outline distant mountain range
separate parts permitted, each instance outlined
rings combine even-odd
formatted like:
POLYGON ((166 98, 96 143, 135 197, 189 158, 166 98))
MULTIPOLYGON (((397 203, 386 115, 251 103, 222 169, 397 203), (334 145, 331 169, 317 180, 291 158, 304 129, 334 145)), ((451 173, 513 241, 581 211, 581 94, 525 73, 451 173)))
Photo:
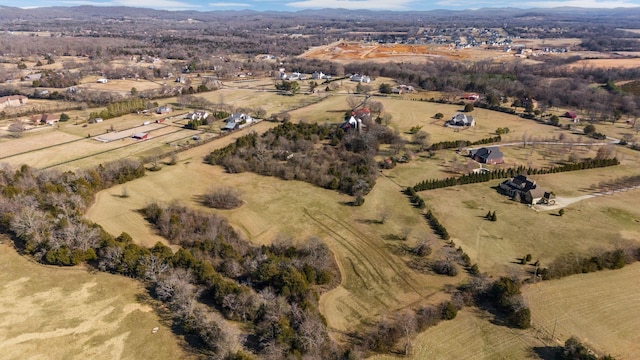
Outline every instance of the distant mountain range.
POLYGON ((312 16, 316 18, 339 18, 352 17, 378 19, 397 20, 411 18, 470 18, 503 20, 510 18, 535 17, 564 17, 572 19, 623 19, 628 20, 637 19, 640 27, 640 7, 629 8, 600 9, 567 7, 536 9, 501 8, 485 8, 474 10, 440 10, 409 12, 333 9, 303 10, 295 12, 275 11, 231 10, 202 12, 193 10, 183 11, 172 11, 120 6, 114 7, 81 6, 65 7, 46 7, 26 9, 4 6, 0 6, 0 22, 6 22, 32 20, 61 20, 70 19, 82 21, 84 20, 112 18, 150 18, 172 20, 185 20, 189 19, 208 20, 217 18, 251 16, 285 18, 291 18, 312 16))

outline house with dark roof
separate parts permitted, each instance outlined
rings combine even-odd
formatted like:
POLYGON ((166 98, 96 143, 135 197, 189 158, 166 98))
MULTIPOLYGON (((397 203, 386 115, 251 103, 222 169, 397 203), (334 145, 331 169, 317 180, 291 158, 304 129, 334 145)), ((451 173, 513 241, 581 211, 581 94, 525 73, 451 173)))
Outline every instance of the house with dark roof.
POLYGON ((524 203, 533 205, 544 202, 545 197, 550 198, 552 193, 545 190, 537 185, 535 181, 529 179, 524 175, 518 175, 499 184, 499 188, 502 193, 510 197, 514 200, 524 203))
POLYGON ((504 154, 500 151, 498 147, 484 147, 474 150, 470 150, 469 156, 474 160, 480 163, 493 164, 499 164, 504 163, 504 154))

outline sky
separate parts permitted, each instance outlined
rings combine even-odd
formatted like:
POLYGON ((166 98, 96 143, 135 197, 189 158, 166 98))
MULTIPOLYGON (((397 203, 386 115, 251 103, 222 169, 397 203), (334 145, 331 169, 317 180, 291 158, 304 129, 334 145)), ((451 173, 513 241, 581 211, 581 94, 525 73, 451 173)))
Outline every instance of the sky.
POLYGON ((137 0, 133 1, 129 0, 2 0, 1 5, 25 8, 53 6, 71 6, 84 5, 107 6, 124 6, 143 7, 164 10, 194 10, 201 11, 224 10, 238 10, 249 9, 259 11, 273 10, 280 11, 295 11, 309 9, 340 8, 354 10, 358 9, 404 11, 422 11, 440 9, 460 10, 493 7, 544 8, 567 6, 589 8, 605 8, 640 7, 640 0, 562 0, 558 1, 534 0, 505 0, 501 1, 481 0, 470 1, 460 0, 137 0))

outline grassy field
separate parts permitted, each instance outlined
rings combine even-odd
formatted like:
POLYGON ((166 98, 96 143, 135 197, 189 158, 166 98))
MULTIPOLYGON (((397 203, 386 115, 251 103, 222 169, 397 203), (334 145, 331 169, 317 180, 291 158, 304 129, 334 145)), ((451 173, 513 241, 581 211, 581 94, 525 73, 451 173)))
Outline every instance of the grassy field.
POLYGON ((81 268, 62 268, 45 266, 34 263, 21 256, 11 246, 0 244, 0 350, 3 359, 159 359, 194 358, 183 351, 179 340, 153 310, 152 303, 141 284, 133 280, 121 276, 102 273, 90 273, 81 268), (151 333, 154 327, 160 328, 156 333, 151 333))
MULTIPOLYGON (((530 267, 517 264, 519 258, 529 253, 544 266, 560 254, 572 252, 585 254, 600 249, 608 249, 630 242, 638 242, 640 235, 638 224, 640 220, 640 210, 633 206, 640 198, 640 191, 636 190, 614 195, 584 200, 568 207, 563 218, 547 212, 537 212, 502 195, 492 188, 501 181, 497 181, 421 192, 422 196, 448 230, 456 244, 461 245, 473 261, 477 261, 481 270, 496 275, 524 274, 530 267), (489 211, 495 211, 499 219, 495 222, 487 221, 483 216, 489 211)), ((585 184, 595 178, 612 177, 608 169, 596 169, 573 173, 533 176, 540 186, 551 189, 561 196, 565 194, 563 188, 570 188, 581 179, 585 184)), ((569 194, 577 195, 574 191, 569 194)))
MULTIPOLYGON (((416 304, 438 302, 447 296, 441 292, 445 285, 458 283, 465 275, 454 278, 422 274, 410 269, 406 264, 408 258, 397 255, 394 250, 403 242, 391 239, 405 228, 410 226, 409 245, 422 237, 435 238, 417 211, 409 207, 398 186, 382 177, 363 206, 356 208, 344 205, 352 198, 332 191, 324 190, 302 182, 280 180, 248 173, 227 175, 221 168, 203 164, 200 155, 186 152, 181 154, 179 163, 126 184, 130 198, 120 198, 121 187, 115 187, 100 193, 95 204, 87 213, 88 218, 100 224, 114 235, 126 230, 139 243, 150 245, 160 240, 135 211, 154 201, 175 201, 206 211, 214 211, 200 206, 196 197, 215 186, 229 186, 239 190, 246 205, 234 210, 218 212, 228 219, 235 228, 256 244, 268 243, 283 236, 299 240, 316 235, 327 243, 335 255, 343 276, 341 286, 321 296, 321 308, 331 328, 338 331, 352 330, 363 321, 375 319, 382 314, 416 304), (391 218, 383 224, 376 224, 378 209, 388 208, 392 214, 391 218)), ((443 243, 433 239, 434 253, 440 253, 443 243)))
POLYGON ((637 358, 640 348, 640 326, 637 321, 640 317, 640 287, 637 282, 640 275, 640 264, 636 263, 619 270, 606 271, 571 276, 563 279, 543 282, 528 286, 524 289, 524 296, 531 308, 534 327, 550 338, 554 336, 553 340, 562 343, 572 336, 576 337, 587 346, 598 353, 609 354, 620 360, 637 358))
MULTIPOLYGON (((452 150, 439 151, 432 157, 422 153, 410 162, 382 172, 375 187, 360 208, 348 206, 351 197, 296 181, 285 181, 250 173, 228 174, 223 169, 202 163, 204 156, 251 131, 261 133, 278 124, 263 122, 212 142, 180 153, 178 163, 147 174, 143 178, 100 192, 86 216, 115 236, 127 231, 139 245, 151 246, 166 240, 158 236, 137 211, 152 202, 178 202, 199 210, 219 213, 254 244, 267 244, 277 239, 290 238, 299 241, 312 236, 319 236, 333 251, 342 275, 340 286, 320 296, 320 308, 334 337, 340 339, 343 332, 358 330, 360 325, 400 310, 447 299, 449 295, 442 290, 465 280, 464 272, 453 278, 420 273, 408 267, 409 256, 397 251, 404 244, 411 245, 423 238, 429 239, 436 258, 446 253, 443 241, 437 239, 417 210, 411 207, 401 190, 425 179, 446 177, 466 172, 478 166, 452 150), (238 189, 245 204, 237 209, 225 211, 203 208, 197 196, 219 185, 238 189), (383 209, 392 215, 383 223, 377 222, 383 209), (406 242, 393 239, 406 230, 410 232, 406 242), (121 197, 126 188, 129 197, 121 197)), ((568 207, 563 217, 547 212, 538 212, 510 200, 491 188, 501 181, 420 192, 423 198, 448 230, 457 246, 461 246, 482 271, 495 275, 526 275, 530 267, 517 264, 519 258, 529 253, 544 266, 558 256, 569 252, 586 253, 638 241, 640 234, 639 190, 584 200, 568 207), (489 222, 483 218, 489 210, 497 212, 498 222, 489 222)), ((194 132, 167 121, 166 126, 151 133, 150 140, 138 142, 128 138, 104 144, 85 137, 103 133, 112 125, 118 130, 136 127, 160 117, 132 114, 84 127, 81 121, 75 125, 75 117, 86 118, 87 113, 80 110, 70 113, 72 120, 60 125, 58 129, 44 128, 19 139, 3 139, 0 157, 75 140, 71 143, 8 158, 13 165, 25 163, 38 167, 56 165, 66 160, 72 161, 55 167, 59 170, 85 168, 120 158, 143 156, 170 151, 176 143, 186 142, 194 132)), ((462 139, 471 141, 493 136, 499 126, 511 129, 502 142, 539 141, 563 138, 574 143, 584 141, 584 136, 510 115, 479 109, 472 113, 478 125, 474 128, 457 132, 432 117, 439 111, 449 118, 461 110, 461 106, 407 100, 402 97, 373 97, 370 101, 380 101, 392 118, 390 125, 409 141, 409 128, 419 126, 431 135, 431 142, 462 139)), ((532 332, 515 331, 493 324, 486 314, 468 308, 452 321, 444 322, 418 336, 413 358, 471 359, 479 357, 491 359, 536 357, 530 347, 544 346, 532 332)), ((319 95, 282 96, 270 91, 271 79, 257 82, 232 82, 222 90, 198 95, 212 102, 248 108, 262 107, 270 114, 297 108, 315 101, 319 95)), ((591 193, 595 184, 636 173, 639 153, 618 146, 614 152, 623 162, 617 167, 533 177, 543 187, 552 190, 559 196, 572 197, 591 193)), ((579 158, 595 156, 598 146, 503 146, 507 162, 504 166, 547 166, 566 159, 571 151, 579 158)), ((290 111, 292 120, 336 124, 342 122, 349 94, 333 92, 321 102, 290 111)), ((613 136, 629 131, 628 124, 596 124, 598 130, 613 136)), ((89 293, 103 283, 77 280, 89 293)), ((595 345, 607 349, 619 343, 604 337, 595 345)), ((537 318, 533 309, 536 332, 549 321, 545 317, 537 318)), ((149 358, 117 345, 122 354, 149 358)), ((586 325, 573 318, 575 330, 586 325)), ((134 333, 131 329, 122 340, 125 344, 134 333)), ((174 99, 165 99, 162 103, 176 103, 174 99)))
POLYGON ((532 350, 533 347, 544 347, 544 343, 536 337, 536 333, 531 330, 520 330, 512 329, 492 323, 490 315, 475 309, 466 309, 459 312, 455 319, 441 322, 437 325, 419 334, 413 342, 413 351, 410 356, 404 357, 385 355, 372 356, 369 360, 383 360, 406 359, 419 360, 426 359, 463 360, 484 359, 488 360, 507 359, 540 359, 532 350))

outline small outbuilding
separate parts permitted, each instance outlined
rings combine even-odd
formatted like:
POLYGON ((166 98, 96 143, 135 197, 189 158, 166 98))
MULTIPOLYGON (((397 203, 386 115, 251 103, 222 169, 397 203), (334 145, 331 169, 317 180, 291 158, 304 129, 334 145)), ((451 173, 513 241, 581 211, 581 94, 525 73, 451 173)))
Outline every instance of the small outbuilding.
POLYGON ((140 132, 142 133, 137 133, 132 136, 135 139, 140 140, 144 140, 148 139, 148 133, 140 132))

